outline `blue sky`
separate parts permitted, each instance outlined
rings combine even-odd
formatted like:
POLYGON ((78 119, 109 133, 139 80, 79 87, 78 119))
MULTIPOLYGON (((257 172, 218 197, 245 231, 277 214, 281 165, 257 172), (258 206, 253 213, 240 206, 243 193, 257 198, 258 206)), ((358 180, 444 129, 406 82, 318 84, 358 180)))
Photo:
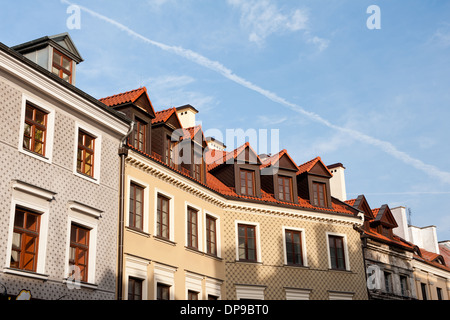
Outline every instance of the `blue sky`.
POLYGON ((387 1, 343 0, 191 0, 70 1, 90 11, 82 10, 80 29, 68 30, 68 3, 58 0, 17 1, 3 2, 0 14, 0 41, 10 46, 48 35, 69 32, 85 61, 78 66, 77 86, 97 99, 146 85, 156 110, 190 103, 200 111, 198 117, 205 131, 219 129, 225 135, 225 129, 279 129, 280 149, 286 149, 299 165, 319 155, 327 165, 339 162, 345 165, 348 199, 364 193, 373 209, 387 203, 390 207, 405 206, 411 210, 412 225, 421 226, 436 225, 439 241, 450 239, 450 216, 448 206, 450 199, 450 131, 448 123, 450 116, 450 2, 434 0, 387 1), (369 5, 378 5, 381 15, 381 29, 369 30, 366 24, 369 5))

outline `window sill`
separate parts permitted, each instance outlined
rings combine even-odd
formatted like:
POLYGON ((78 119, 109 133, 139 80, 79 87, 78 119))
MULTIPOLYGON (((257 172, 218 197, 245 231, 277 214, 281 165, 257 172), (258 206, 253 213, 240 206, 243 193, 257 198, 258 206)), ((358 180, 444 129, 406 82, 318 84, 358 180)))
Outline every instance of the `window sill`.
POLYGON ((49 275, 42 274, 30 271, 23 270, 11 268, 4 268, 3 271, 4 273, 16 275, 25 277, 32 278, 45 281, 48 280, 49 276, 49 275))
POLYGON ((282 266, 288 268, 303 269, 310 269, 310 267, 308 266, 303 265, 289 264, 285 264, 282 266))
POLYGON ((165 238, 158 236, 153 236, 154 239, 161 242, 174 246, 176 246, 176 242, 174 242, 166 238, 165 238))
POLYGON ((236 260, 235 262, 239 264, 243 264, 258 265, 263 265, 263 262, 259 261, 255 261, 241 260, 236 260))
POLYGON ((133 233, 137 234, 144 237, 149 238, 151 237, 151 234, 147 233, 142 230, 127 226, 126 225, 125 229, 130 232, 133 233))
POLYGON ((79 177, 91 182, 98 184, 100 184, 99 179, 97 179, 94 177, 81 173, 77 171, 75 171, 74 174, 79 177))
POLYGON ((350 270, 346 269, 338 269, 330 268, 327 270, 332 271, 341 272, 350 273, 354 273, 350 270))
POLYGON ((98 285, 80 281, 64 279, 63 282, 65 284, 70 288, 81 289, 81 288, 88 289, 96 290, 98 289, 98 285))
POLYGON ((216 255, 211 254, 198 250, 198 249, 187 246, 185 246, 185 248, 186 250, 191 252, 194 253, 211 258, 221 261, 223 260, 223 259, 216 255))
POLYGON ((20 152, 26 155, 36 159, 47 163, 50 164, 52 163, 51 159, 42 155, 38 153, 37 153, 24 149, 20 148, 22 149, 19 149, 20 152))

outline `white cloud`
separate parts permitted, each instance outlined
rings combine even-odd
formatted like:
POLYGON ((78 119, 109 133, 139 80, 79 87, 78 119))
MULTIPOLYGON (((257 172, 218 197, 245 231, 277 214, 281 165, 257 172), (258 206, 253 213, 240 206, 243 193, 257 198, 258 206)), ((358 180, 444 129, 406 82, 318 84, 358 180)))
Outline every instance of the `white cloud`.
MULTIPOLYGON (((296 113, 328 128, 332 129, 353 139, 379 149, 400 161, 417 169, 445 183, 450 184, 450 172, 443 171, 436 167, 425 163, 396 148, 392 143, 370 136, 352 128, 336 125, 316 113, 309 111, 298 105, 287 100, 268 90, 264 89, 237 75, 231 70, 219 62, 211 60, 204 56, 191 50, 180 47, 172 46, 152 40, 134 31, 122 24, 114 20, 104 16, 85 7, 78 6, 84 11, 99 19, 103 20, 125 32, 132 37, 159 48, 164 51, 172 53, 182 57, 204 67, 221 75, 229 80, 234 82, 265 97, 270 100, 287 108, 296 113)), ((66 0, 61 0, 64 4, 73 4, 66 0)))
POLYGON ((229 4, 237 8, 241 11, 241 24, 249 33, 249 40, 258 44, 263 44, 266 38, 274 34, 278 34, 288 32, 295 32, 301 30, 307 30, 308 14, 305 10, 296 9, 293 13, 284 13, 274 4, 269 0, 228 0, 229 4))
POLYGON ((445 26, 447 27, 443 27, 437 30, 432 37, 431 40, 441 46, 446 47, 450 46, 450 26, 445 26))

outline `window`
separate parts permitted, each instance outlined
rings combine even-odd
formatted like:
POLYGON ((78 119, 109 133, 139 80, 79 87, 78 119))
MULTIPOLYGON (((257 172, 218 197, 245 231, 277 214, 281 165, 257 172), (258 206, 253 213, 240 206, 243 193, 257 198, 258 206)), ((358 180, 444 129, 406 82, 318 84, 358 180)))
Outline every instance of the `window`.
POLYGON ((129 277, 128 282, 128 300, 142 300, 143 294, 142 287, 143 289, 143 280, 131 277, 129 277))
POLYGON ((217 240, 216 221, 217 219, 209 215, 206 215, 206 252, 209 254, 216 256, 217 254, 217 240))
POLYGON ((286 230, 285 232, 285 236, 286 254, 287 264, 296 265, 303 265, 302 248, 302 235, 300 231, 286 230))
POLYGON ((425 283, 421 283, 421 287, 422 297, 423 300, 428 300, 427 293, 427 285, 425 283))
POLYGON ((30 151, 42 156, 45 156, 46 135, 47 129, 47 113, 39 109, 27 102, 26 105, 25 120, 23 138, 23 149, 30 151))
POLYGON ((246 261, 257 261, 256 242, 256 227, 251 225, 247 225, 239 224, 238 227, 238 244, 239 260, 246 261))
POLYGON ((188 207, 187 214, 187 227, 188 241, 187 246, 193 248, 198 249, 198 236, 197 232, 198 228, 198 211, 190 207, 188 207))
POLYGON ((401 291, 402 296, 408 296, 408 281, 406 276, 400 275, 400 279, 401 291))
POLYGON ((134 183, 130 183, 130 193, 129 216, 129 227, 135 228, 139 230, 143 230, 143 225, 144 203, 144 188, 134 183))
POLYGON ((219 297, 214 295, 210 295, 210 293, 207 298, 208 300, 212 301, 219 300, 219 297))
POLYGON ((202 174, 203 168, 202 164, 194 164, 194 178, 199 181, 202 181, 202 174))
POLYGON ((158 283, 157 286, 157 300, 170 300, 170 287, 171 286, 160 283, 158 283))
POLYGON ((288 177, 280 176, 278 176, 278 184, 279 200, 284 201, 291 202, 292 200, 292 178, 288 177))
MULTIPOLYGON (((89 245, 89 229, 79 226, 73 223, 71 227, 70 244, 69 267, 75 267, 79 272, 80 280, 86 282, 88 278, 88 267, 89 245)), ((74 272, 76 270, 70 269, 74 272)))
POLYGON ((241 194, 244 195, 253 196, 255 195, 254 190, 255 189, 254 184, 254 171, 240 169, 240 182, 241 194))
POLYGON ((40 215, 20 208, 16 208, 14 222, 14 227, 12 245, 10 267, 13 268, 35 272, 37 265, 39 233, 40 223, 40 215))
POLYGON ((442 289, 442 288, 437 287, 437 296, 438 300, 443 300, 442 289))
POLYGON ((77 172, 94 178, 94 165, 95 137, 92 136, 80 129, 78 133, 78 141, 77 164, 77 172))
POLYGON ((133 146, 137 149, 145 153, 146 151, 146 142, 147 124, 144 122, 136 118, 135 120, 134 141, 133 146))
POLYGON ((199 300, 199 293, 191 290, 189 290, 188 293, 188 300, 199 300))
POLYGON ((167 239, 169 239, 170 234, 169 231, 169 199, 159 194, 158 193, 157 200, 157 225, 156 223, 157 231, 157 236, 167 239))
POLYGON ((328 239, 329 241, 329 247, 330 259, 331 267, 332 269, 345 270, 346 268, 345 258, 344 247, 344 241, 343 237, 329 235, 328 239))
POLYGON ((314 182, 312 183, 313 191, 313 205, 322 207, 326 207, 327 205, 327 201, 326 184, 324 183, 314 182))
POLYGON ((175 167, 174 160, 174 150, 175 142, 172 141, 171 137, 167 137, 166 140, 167 145, 166 146, 164 157, 165 163, 172 167, 175 167))
POLYGON ((61 53, 54 49, 53 52, 53 65, 52 72, 64 80, 70 83, 72 83, 72 60, 71 60, 67 57, 61 53))
POLYGON ((388 272, 384 272, 385 284, 385 291, 388 293, 393 293, 392 280, 392 274, 388 272))

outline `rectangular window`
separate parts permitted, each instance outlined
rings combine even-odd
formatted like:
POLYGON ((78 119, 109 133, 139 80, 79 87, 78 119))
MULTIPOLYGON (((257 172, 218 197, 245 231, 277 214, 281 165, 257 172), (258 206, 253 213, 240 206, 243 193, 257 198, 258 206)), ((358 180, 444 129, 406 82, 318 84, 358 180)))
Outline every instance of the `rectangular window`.
POLYGON ((324 183, 314 182, 312 183, 313 189, 313 205, 322 207, 326 207, 327 205, 327 201, 326 184, 324 183))
POLYGON ((169 208, 169 199, 159 194, 158 193, 157 200, 157 236, 167 239, 169 239, 169 213, 170 215, 169 208))
POLYGON ((88 276, 88 266, 89 244, 89 229, 74 224, 71 225, 70 246, 69 265, 75 274, 75 276, 79 275, 81 281, 87 282, 88 276))
POLYGON ((217 254, 217 242, 216 219, 208 215, 206 217, 206 249, 207 253, 216 256, 217 254))
POLYGON ((188 300, 199 300, 199 293, 191 290, 188 290, 188 300))
POLYGON ((238 242, 239 260, 257 262, 256 239, 256 227, 251 225, 247 225, 239 224, 238 227, 238 242))
POLYGON ((427 293, 427 285, 425 283, 421 283, 421 287, 422 297, 423 300, 428 300, 427 293))
POLYGON ((143 225, 144 203, 144 188, 133 183, 130 183, 130 191, 129 214, 129 227, 135 228, 139 230, 143 230, 143 225))
POLYGON ((78 135, 78 141, 77 164, 77 172, 92 177, 94 176, 94 164, 95 142, 95 137, 92 136, 80 129, 78 135))
POLYGON ((27 102, 26 105, 25 120, 23 138, 23 148, 27 150, 45 157, 46 134, 47 132, 47 113, 39 109, 27 102))
POLYGON ((393 292, 392 281, 392 277, 391 273, 388 272, 384 272, 385 284, 385 289, 387 293, 391 293, 393 292))
POLYGON ((219 299, 219 297, 217 296, 208 294, 208 300, 213 301, 215 301, 219 299))
POLYGON ((198 237, 197 233, 198 227, 198 211, 192 208, 188 207, 187 218, 187 225, 188 231, 187 229, 188 239, 188 247, 198 249, 198 237))
POLYGON ((128 284, 128 300, 142 300, 143 292, 142 290, 143 286, 143 281, 144 280, 131 277, 129 277, 128 284))
POLYGON ((61 53, 54 49, 53 52, 53 65, 52 72, 64 80, 70 83, 72 83, 72 60, 67 57, 61 53))
POLYGON ((442 289, 442 288, 437 287, 437 294, 438 300, 443 300, 442 289))
POLYGON ((287 262, 288 264, 297 265, 303 265, 302 248, 301 233, 300 231, 286 230, 285 233, 286 248, 287 262))
POLYGON ((278 186, 279 198, 281 201, 292 202, 292 178, 290 177, 278 176, 278 186))
POLYGON ((134 141, 133 146, 137 149, 145 153, 146 151, 146 142, 147 124, 144 122, 136 118, 135 120, 134 141))
POLYGON ((12 268, 36 272, 37 256, 39 236, 40 220, 40 215, 28 211, 20 208, 16 208, 15 214, 12 246, 10 266, 12 268))
POLYGON ((203 168, 202 164, 194 164, 194 178, 199 181, 202 181, 202 170, 203 172, 202 168, 203 168))
POLYGON ((254 171, 240 169, 240 183, 241 193, 242 195, 253 196, 255 195, 255 186, 254 175, 254 171))
POLYGON ((157 300, 170 300, 170 286, 164 284, 158 283, 157 286, 157 300))
POLYGON ((172 167, 175 167, 174 160, 174 148, 175 144, 171 139, 171 137, 167 137, 166 142, 167 145, 166 146, 164 157, 165 163, 172 167))
POLYGON ((344 270, 346 269, 345 262, 344 244, 343 237, 335 236, 329 236, 329 248, 331 264, 331 268, 333 269, 344 270))
POLYGON ((408 283, 407 278, 408 277, 400 275, 401 292, 402 296, 408 296, 408 283))

